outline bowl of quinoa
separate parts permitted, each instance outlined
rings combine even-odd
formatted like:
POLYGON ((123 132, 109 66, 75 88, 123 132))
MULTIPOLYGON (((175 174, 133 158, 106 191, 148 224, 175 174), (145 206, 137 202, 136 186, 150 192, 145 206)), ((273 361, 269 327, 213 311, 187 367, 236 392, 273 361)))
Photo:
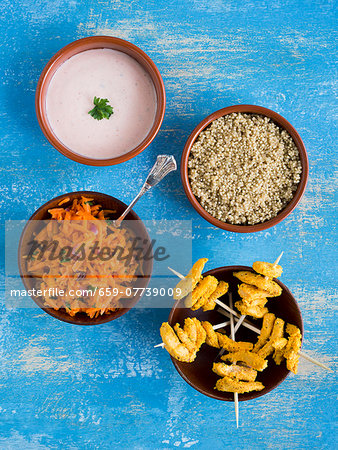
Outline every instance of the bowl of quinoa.
POLYGON ((295 128, 285 119, 274 111, 256 105, 237 105, 218 110, 204 119, 193 131, 187 141, 183 151, 181 163, 181 175, 185 193, 193 206, 202 217, 217 227, 234 232, 252 232, 264 230, 277 224, 287 217, 297 205, 304 193, 308 177, 309 167, 305 146, 295 128))

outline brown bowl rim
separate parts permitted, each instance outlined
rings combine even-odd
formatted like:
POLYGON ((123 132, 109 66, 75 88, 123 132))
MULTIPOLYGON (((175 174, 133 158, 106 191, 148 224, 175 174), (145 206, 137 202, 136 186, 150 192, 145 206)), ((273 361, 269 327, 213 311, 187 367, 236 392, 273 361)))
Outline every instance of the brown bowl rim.
POLYGON ((212 113, 202 120, 194 129, 188 138, 184 147, 181 159, 181 179, 185 193, 195 210, 206 220, 216 227, 232 232, 245 233, 256 232, 265 230, 279 223, 287 217, 296 207, 304 194, 309 174, 309 162, 305 146, 300 136, 296 130, 284 117, 270 109, 261 106, 246 104, 241 104, 223 108, 212 113), (193 193, 190 185, 188 173, 188 162, 191 148, 200 133, 213 121, 225 115, 238 112, 252 114, 260 114, 268 117, 289 133, 294 140, 300 155, 302 167, 302 172, 301 179, 294 196, 288 205, 273 218, 265 222, 253 225, 236 225, 224 222, 214 217, 210 214, 202 207, 193 193))
MULTIPOLYGON (((235 401, 222 397, 222 392, 216 391, 212 393, 206 391, 199 387, 187 377, 178 364, 177 360, 171 356, 170 356, 175 368, 182 378, 193 388, 202 394, 214 399, 224 401, 235 401)), ((246 401, 258 398, 267 394, 279 386, 287 377, 291 372, 287 370, 284 376, 274 384, 267 388, 265 388, 261 391, 255 391, 248 393, 239 395, 238 397, 239 401, 246 401)), ((233 266, 224 266, 212 269, 204 273, 203 277, 210 275, 216 276, 215 274, 221 271, 226 271, 228 272, 244 270, 254 272, 253 268, 248 266, 235 265, 233 266)), ((295 298, 287 286, 278 279, 274 279, 282 288, 292 300, 300 318, 300 329, 302 336, 302 346, 304 338, 304 326, 301 311, 295 298)), ((173 317, 180 301, 176 301, 169 314, 168 323, 173 327, 173 317)))
MULTIPOLYGON (((87 326, 98 325, 112 321, 124 315, 135 306, 142 296, 140 290, 135 296, 133 306, 126 308, 121 308, 116 312, 109 314, 104 314, 93 320, 92 322, 88 320, 82 322, 78 320, 76 322, 71 315, 61 315, 59 311, 45 306, 41 300, 37 297, 31 296, 32 300, 36 303, 38 307, 53 317, 61 321, 75 325, 83 325, 87 326)), ((42 205, 32 214, 27 223, 32 220, 39 220, 35 218, 38 213, 45 209, 47 210, 49 204, 60 201, 68 196, 78 196, 76 195, 93 196, 98 195, 111 199, 120 204, 122 208, 127 208, 126 204, 115 197, 100 192, 92 191, 74 191, 64 194, 62 194, 49 200, 42 205)), ((22 268, 22 260, 21 256, 22 252, 22 245, 27 225, 26 224, 21 234, 18 246, 18 266, 21 279, 26 289, 29 290, 22 268)), ((127 221, 129 216, 133 216, 133 220, 139 220, 142 224, 150 243, 150 238, 147 230, 139 216, 132 210, 131 210, 126 217, 127 221)), ((144 276, 145 282, 145 288, 147 287, 150 281, 153 268, 153 258, 149 258, 149 276, 144 276)))
POLYGON ((35 97, 35 108, 38 122, 43 133, 52 146, 62 154, 72 160, 86 165, 97 166, 108 166, 122 163, 131 159, 139 154, 147 148, 156 136, 162 124, 164 117, 166 105, 166 97, 164 83, 161 75, 157 67, 150 57, 142 50, 134 44, 126 40, 111 36, 91 36, 76 40, 68 44, 59 50, 48 62, 44 68, 38 80, 35 97), (59 60, 65 55, 72 53, 72 55, 88 50, 98 48, 113 48, 112 45, 119 46, 119 50, 123 52, 122 47, 131 51, 136 54, 151 67, 152 73, 148 72, 154 84, 158 86, 156 90, 157 98, 157 110, 154 122, 152 127, 145 139, 136 147, 127 153, 114 158, 100 159, 89 158, 78 154, 72 151, 61 142, 53 132, 43 108, 42 104, 45 98, 47 91, 46 78, 51 70, 56 71, 59 66, 64 62, 59 60), (88 48, 83 49, 76 53, 71 52, 84 45, 88 45, 88 48))

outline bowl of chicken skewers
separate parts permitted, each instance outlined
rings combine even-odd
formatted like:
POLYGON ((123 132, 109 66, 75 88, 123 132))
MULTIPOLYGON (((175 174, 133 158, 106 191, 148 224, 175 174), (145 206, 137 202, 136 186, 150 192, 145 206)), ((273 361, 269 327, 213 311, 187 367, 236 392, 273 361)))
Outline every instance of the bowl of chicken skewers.
POLYGON ((235 394, 240 402, 262 396, 278 386, 291 372, 297 373, 300 350, 302 344, 303 324, 300 310, 294 297, 290 291, 278 278, 282 273, 282 268, 278 263, 254 262, 253 267, 241 266, 231 266, 216 268, 203 273, 207 258, 202 258, 196 262, 188 274, 177 284, 174 295, 176 302, 170 313, 168 321, 163 323, 160 330, 164 348, 168 351, 175 367, 184 380, 201 393, 213 398, 225 401, 234 401, 235 394))

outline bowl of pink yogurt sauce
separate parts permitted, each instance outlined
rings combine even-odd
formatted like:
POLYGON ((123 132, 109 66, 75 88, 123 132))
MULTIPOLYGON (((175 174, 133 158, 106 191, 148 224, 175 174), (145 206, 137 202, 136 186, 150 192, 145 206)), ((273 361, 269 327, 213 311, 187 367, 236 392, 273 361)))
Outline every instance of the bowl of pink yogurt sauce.
POLYGON ((164 83, 156 66, 149 56, 134 44, 119 38, 107 36, 92 36, 75 41, 64 47, 53 56, 45 67, 38 81, 35 103, 38 122, 48 141, 62 154, 73 160, 87 165, 104 166, 122 163, 136 156, 148 147, 158 132, 163 120, 166 102, 164 83))

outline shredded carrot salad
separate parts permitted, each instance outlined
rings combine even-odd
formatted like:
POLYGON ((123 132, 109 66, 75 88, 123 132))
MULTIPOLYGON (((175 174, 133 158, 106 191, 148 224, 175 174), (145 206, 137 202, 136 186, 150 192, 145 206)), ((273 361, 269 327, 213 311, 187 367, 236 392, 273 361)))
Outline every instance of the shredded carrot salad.
POLYGON ((120 300, 127 297, 126 289, 131 287, 137 276, 142 270, 141 266, 133 254, 132 245, 134 236, 131 231, 125 227, 115 228, 108 218, 115 210, 104 210, 101 205, 95 204, 93 199, 82 196, 80 199, 74 199, 71 204, 69 198, 62 199, 57 207, 49 210, 52 219, 35 237, 35 242, 48 242, 48 251, 43 252, 37 249, 30 256, 26 256, 26 263, 27 273, 40 281, 40 289, 46 293, 43 297, 46 306, 56 309, 64 308, 69 315, 74 316, 80 312, 86 313, 90 318, 94 318, 105 313, 110 313, 122 307, 120 300), (124 249, 123 256, 130 255, 127 261, 121 257, 121 253, 117 252, 108 258, 107 253, 99 253, 103 248, 114 249, 124 249), (59 256, 53 259, 49 258, 56 241, 58 250, 54 254, 60 252, 59 256), (96 246, 96 250, 92 250, 92 258, 89 257, 90 251, 96 246), (85 295, 78 295, 79 290, 84 291, 85 295), (59 295, 60 291, 64 291, 65 295, 59 295), (58 295, 54 295, 57 289, 58 295))

